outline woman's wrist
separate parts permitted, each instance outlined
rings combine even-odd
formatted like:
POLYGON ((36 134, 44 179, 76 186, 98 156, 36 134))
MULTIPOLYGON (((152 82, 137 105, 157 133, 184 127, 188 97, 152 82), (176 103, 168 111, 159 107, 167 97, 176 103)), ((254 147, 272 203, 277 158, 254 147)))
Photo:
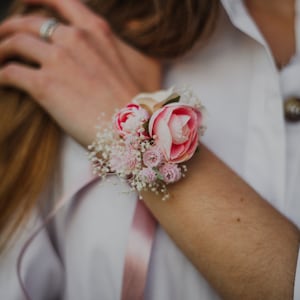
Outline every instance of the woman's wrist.
POLYGON ((300 236, 299 230, 294 225, 263 199, 236 174, 209 150, 205 146, 201 146, 201 152, 196 154, 189 162, 187 177, 170 187, 171 201, 164 202, 158 201, 152 193, 143 193, 144 202, 161 225, 198 270, 203 274, 222 297, 230 299, 258 299, 263 292, 266 299, 290 299, 293 291, 293 283, 297 259, 300 236), (275 265, 267 262, 276 261, 275 265), (234 288, 232 282, 236 283, 234 288))
POLYGON ((111 126, 100 127, 95 140, 89 147, 91 161, 94 168, 94 173, 98 175, 103 179, 109 174, 114 173, 122 179, 127 181, 131 188, 139 193, 147 190, 161 196, 162 200, 169 199, 168 185, 176 182, 185 177, 186 169, 185 162, 192 158, 199 146, 199 138, 205 132, 204 117, 205 109, 198 98, 189 90, 173 88, 152 93, 138 94, 133 100, 114 115, 111 126))

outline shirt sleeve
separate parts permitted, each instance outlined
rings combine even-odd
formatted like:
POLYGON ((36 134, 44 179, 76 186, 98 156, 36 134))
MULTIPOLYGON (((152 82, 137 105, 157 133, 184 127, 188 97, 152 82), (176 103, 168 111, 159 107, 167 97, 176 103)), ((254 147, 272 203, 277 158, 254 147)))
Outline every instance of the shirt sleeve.
POLYGON ((298 259, 297 263, 295 279, 294 288, 294 300, 300 299, 300 248, 298 254, 298 259))

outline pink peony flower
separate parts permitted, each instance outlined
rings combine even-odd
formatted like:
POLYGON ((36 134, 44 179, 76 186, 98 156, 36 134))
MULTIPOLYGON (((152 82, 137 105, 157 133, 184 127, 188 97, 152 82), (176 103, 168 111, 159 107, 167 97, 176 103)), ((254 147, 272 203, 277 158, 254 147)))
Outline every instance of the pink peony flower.
MULTIPOLYGON (((135 133, 135 134, 139 133, 140 130, 143 130, 143 124, 144 124, 148 121, 149 117, 149 113, 144 109, 140 106, 136 104, 130 103, 125 107, 118 112, 114 117, 114 120, 115 126, 118 132, 121 136, 126 136, 124 135, 135 133)), ((140 134, 145 134, 141 132, 140 132, 140 134)))
POLYGON ((182 175, 181 170, 177 164, 170 164, 169 163, 162 165, 159 169, 159 171, 161 174, 165 183, 170 184, 168 183, 173 183, 179 180, 181 180, 180 179, 182 175))
POLYGON ((157 147, 153 147, 149 149, 143 154, 143 163, 148 167, 156 167, 160 165, 163 159, 163 155, 159 148, 157 147))
POLYGON ((147 167, 148 168, 144 168, 140 171, 139 176, 141 179, 142 180, 149 184, 150 182, 150 184, 154 182, 157 178, 156 172, 151 168, 147 167))
POLYGON ((155 112, 152 116, 149 123, 149 131, 150 137, 154 138, 156 144, 161 150, 167 162, 179 163, 186 161, 192 157, 198 145, 198 133, 202 120, 202 115, 200 111, 191 106, 178 103, 173 103, 165 106, 155 112))

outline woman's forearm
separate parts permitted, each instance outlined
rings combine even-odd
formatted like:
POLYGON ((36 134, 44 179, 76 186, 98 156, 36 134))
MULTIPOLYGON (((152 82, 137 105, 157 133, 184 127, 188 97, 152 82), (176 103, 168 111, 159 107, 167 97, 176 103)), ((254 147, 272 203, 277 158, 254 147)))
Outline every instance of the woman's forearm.
POLYGON ((169 188, 173 198, 166 202, 162 202, 149 193, 145 193, 144 198, 147 205, 164 228, 189 259, 219 293, 225 299, 286 299, 292 299, 293 293, 293 287, 300 234, 298 229, 275 209, 264 200, 237 175, 207 149, 202 147, 200 154, 196 154, 189 164, 189 170, 187 178, 169 188))

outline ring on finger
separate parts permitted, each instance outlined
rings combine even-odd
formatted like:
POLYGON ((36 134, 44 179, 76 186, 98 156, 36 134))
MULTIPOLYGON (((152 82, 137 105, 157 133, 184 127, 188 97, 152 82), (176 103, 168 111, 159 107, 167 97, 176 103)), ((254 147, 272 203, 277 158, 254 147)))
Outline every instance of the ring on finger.
POLYGON ((59 22, 55 19, 52 18, 47 20, 41 25, 40 29, 39 34, 42 39, 46 41, 49 41, 55 30, 59 24, 59 22))

